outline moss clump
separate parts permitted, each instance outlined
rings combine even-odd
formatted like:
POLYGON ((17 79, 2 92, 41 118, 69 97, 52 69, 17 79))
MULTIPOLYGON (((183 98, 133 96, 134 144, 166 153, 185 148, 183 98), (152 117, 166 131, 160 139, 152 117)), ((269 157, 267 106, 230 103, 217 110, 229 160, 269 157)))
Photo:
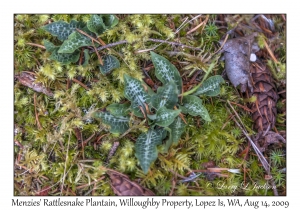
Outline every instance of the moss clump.
MULTIPOLYGON (((154 81, 153 89, 161 85, 155 78, 149 51, 151 49, 165 57, 177 67, 182 77, 185 91, 190 90, 202 80, 208 69, 215 52, 219 49, 218 40, 226 36, 226 32, 249 18, 245 15, 203 15, 183 25, 185 19, 193 19, 188 15, 117 15, 119 24, 98 37, 107 44, 123 40, 129 42, 99 52, 100 56, 110 54, 118 58, 121 66, 105 77, 99 70, 99 61, 96 53, 91 53, 89 63, 84 67, 78 63, 64 65, 56 61, 50 60, 50 53, 43 48, 45 38, 56 45, 62 44, 59 40, 40 28, 50 22, 75 20, 87 23, 91 15, 28 15, 15 15, 14 27, 14 66, 15 74, 26 71, 34 75, 36 83, 40 83, 54 93, 53 98, 34 91, 15 80, 14 92, 15 145, 14 150, 15 169, 14 176, 14 195, 36 195, 48 187, 47 195, 114 195, 105 172, 108 167, 130 176, 130 180, 137 180, 142 185, 150 189, 157 195, 271 195, 273 190, 245 190, 240 188, 235 191, 228 189, 218 189, 217 184, 221 181, 226 185, 248 184, 250 189, 256 184, 266 184, 265 173, 254 152, 250 151, 246 158, 242 155, 248 144, 245 137, 231 119, 225 103, 228 100, 243 106, 234 106, 251 135, 255 132, 251 130, 252 124, 251 115, 241 107, 247 105, 241 98, 238 92, 228 84, 222 86, 220 95, 216 97, 201 97, 210 114, 211 122, 206 122, 197 117, 186 116, 188 125, 178 144, 172 146, 166 154, 163 147, 158 147, 159 153, 158 158, 145 175, 139 168, 139 164, 134 154, 134 142, 140 133, 148 128, 144 125, 137 126, 126 136, 115 136, 109 133, 107 126, 90 117, 95 110, 101 110, 110 104, 124 102, 124 73, 141 81, 146 78, 154 81), (211 177, 204 173, 192 182, 180 182, 180 176, 187 177, 190 170, 205 170, 204 164, 212 160, 218 168, 240 169, 242 174, 223 173, 223 177, 211 177), (201 51, 170 44, 149 41, 149 38, 176 42, 196 48, 201 48, 201 51), (113 156, 107 160, 115 141, 119 140, 120 144, 113 156), (202 26, 192 31, 196 27, 203 22, 202 26), (94 186, 88 184, 95 180, 94 186), (149 77, 145 76, 145 70, 149 77), (175 186, 172 180, 176 180, 175 186)), ((285 194, 286 179, 284 172, 285 165, 284 150, 277 150, 270 153, 269 159, 273 168, 271 172, 280 193, 285 194)), ((283 45, 276 53, 281 63, 268 62, 275 77, 282 82, 285 78, 285 49, 283 45)), ((280 33, 279 37, 285 39, 283 21, 275 15, 275 27, 280 33)), ((221 74, 224 69, 224 63, 218 61, 210 74, 221 74)), ((133 126, 142 122, 132 117, 133 126)), ((247 29, 241 28, 239 32, 248 33, 247 29)), ((286 129, 281 124, 280 129, 286 129)))

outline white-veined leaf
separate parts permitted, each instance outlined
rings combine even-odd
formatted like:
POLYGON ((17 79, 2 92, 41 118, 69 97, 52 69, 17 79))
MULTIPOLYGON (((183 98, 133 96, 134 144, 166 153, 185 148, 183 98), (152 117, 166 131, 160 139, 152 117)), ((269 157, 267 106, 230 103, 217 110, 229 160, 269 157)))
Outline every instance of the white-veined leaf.
POLYGON ((191 115, 194 116, 200 116, 206 121, 211 121, 210 117, 206 108, 202 105, 202 101, 199 97, 191 95, 183 97, 183 105, 184 109, 182 109, 184 113, 186 112, 191 115))
POLYGON ((52 52, 51 56, 50 57, 51 60, 55 60, 61 63, 66 65, 68 64, 77 62, 80 56, 80 52, 81 51, 77 50, 72 53, 58 53, 59 47, 56 47, 52 52))
POLYGON ((103 57, 103 65, 100 64, 99 66, 100 70, 103 75, 110 73, 113 69, 119 68, 120 66, 119 60, 115 57, 111 55, 107 55, 103 57))
POLYGON ((171 129, 172 143, 177 144, 179 140, 181 137, 181 136, 185 129, 186 125, 180 117, 176 117, 174 121, 169 127, 171 129))
POLYGON ((146 109, 145 104, 148 104, 150 100, 150 96, 149 95, 145 90, 140 81, 125 74, 124 76, 125 84, 124 96, 129 100, 131 101, 131 107, 133 111, 134 114, 139 117, 143 117, 143 113, 141 112, 140 107, 146 114, 146 109))
POLYGON ((172 81, 161 87, 159 87, 157 91, 157 94, 154 94, 151 98, 151 105, 157 109, 158 109, 164 106, 167 108, 172 109, 174 106, 178 101, 178 92, 175 83, 172 81))
POLYGON ((131 105, 127 103, 125 104, 121 104, 116 103, 112 104, 106 107, 107 110, 113 115, 118 117, 119 116, 125 116, 129 114, 130 110, 129 111, 130 106, 131 105))
POLYGON ((107 14, 102 14, 101 16, 105 25, 107 29, 109 29, 117 25, 119 21, 117 17, 115 15, 107 14))
POLYGON ((44 45, 46 49, 46 51, 50 52, 54 52, 52 51, 54 50, 59 47, 56 46, 51 42, 47 40, 43 40, 44 45))
POLYGON ((77 28, 82 28, 84 25, 84 23, 75 21, 76 20, 73 20, 69 23, 67 23, 63 21, 59 21, 48 24, 42 27, 44 29, 50 33, 54 36, 57 36, 58 39, 62 41, 66 40, 73 31, 77 28))
POLYGON ((68 39, 64 41, 60 48, 58 52, 61 53, 72 53, 77 49, 84 46, 91 46, 92 44, 92 40, 88 37, 76 31, 75 31, 70 35, 69 35, 68 39))
POLYGON ((217 96, 220 92, 220 84, 225 82, 221 75, 216 75, 214 76, 213 76, 204 81, 202 85, 197 89, 195 93, 192 94, 195 95, 199 95, 203 94, 209 96, 217 96))
POLYGON ((162 129, 158 129, 150 128, 147 133, 142 133, 138 138, 135 144, 135 149, 136 153, 135 154, 137 158, 138 159, 144 173, 147 173, 152 162, 156 160, 158 155, 157 146, 161 144, 162 143, 163 135, 162 129))
POLYGON ((119 133, 119 134, 123 133, 129 129, 129 117, 125 117, 121 116, 117 117, 113 115, 108 112, 96 112, 94 115, 95 118, 100 118, 104 124, 106 124, 110 126, 110 132, 113 133, 119 133))
POLYGON ((51 52, 50 59, 58 61, 63 64, 68 64, 77 62, 79 58, 80 54, 80 53, 77 49, 75 52, 71 53, 63 54, 65 53, 58 53, 59 47, 60 46, 55 46, 54 44, 47 40, 44 40, 44 45, 47 51, 50 52, 51 52))
POLYGON ((157 114, 155 124, 161 126, 161 127, 165 127, 169 126, 180 113, 181 112, 180 108, 179 110, 175 110, 167 109, 166 107, 162 107, 157 111, 156 116, 157 114))
POLYGON ((98 36, 103 33, 106 29, 106 28, 101 16, 96 15, 92 15, 90 19, 87 23, 87 26, 90 31, 93 32, 98 36))
POLYGON ((153 52, 150 52, 151 56, 151 59, 155 67, 155 74, 158 79, 164 84, 166 84, 171 81, 174 81, 177 87, 178 93, 181 93, 182 89, 182 80, 180 75, 178 71, 175 66, 171 63, 165 58, 153 52))

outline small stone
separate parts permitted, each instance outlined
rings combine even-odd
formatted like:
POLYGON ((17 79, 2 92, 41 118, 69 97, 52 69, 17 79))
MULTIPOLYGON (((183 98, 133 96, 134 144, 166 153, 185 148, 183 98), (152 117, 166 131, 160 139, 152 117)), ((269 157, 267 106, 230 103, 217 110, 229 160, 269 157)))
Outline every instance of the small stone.
POLYGON ((253 53, 251 53, 250 57, 250 61, 253 62, 255 62, 257 58, 255 54, 253 53))

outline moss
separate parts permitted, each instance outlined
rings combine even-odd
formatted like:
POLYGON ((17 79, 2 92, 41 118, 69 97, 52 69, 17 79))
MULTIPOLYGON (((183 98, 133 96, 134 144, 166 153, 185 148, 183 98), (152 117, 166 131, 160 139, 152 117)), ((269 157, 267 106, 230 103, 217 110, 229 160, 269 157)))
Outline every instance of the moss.
MULTIPOLYGON (((147 68, 150 76, 157 86, 161 84, 155 78, 150 61, 149 49, 153 49, 161 55, 165 57, 177 67, 185 81, 189 81, 196 71, 200 70, 196 83, 202 80, 209 66, 213 55, 219 47, 217 41, 227 33, 216 22, 217 15, 209 15, 207 24, 190 34, 186 33, 205 20, 205 16, 184 25, 182 31, 176 32, 188 15, 117 15, 120 24, 99 36, 107 44, 126 39, 128 44, 117 45, 109 50, 102 50, 99 55, 111 54, 117 57, 122 65, 107 76, 102 75, 98 67, 99 63, 97 55, 93 53, 86 67, 76 64, 63 65, 50 59, 50 53, 39 47, 30 44, 44 45, 42 41, 46 39, 59 46, 60 40, 40 28, 44 25, 61 20, 68 22, 72 20, 87 22, 91 15, 59 15, 29 15, 15 15, 14 30, 14 59, 15 75, 25 70, 35 74, 36 83, 41 83, 54 93, 54 98, 35 92, 16 81, 14 88, 14 104, 15 138, 23 147, 15 146, 14 155, 16 163, 14 195, 34 195, 38 190, 51 185, 48 195, 68 195, 71 191, 78 195, 91 195, 92 187, 77 188, 105 175, 104 166, 126 174, 133 180, 150 189, 157 195, 169 195, 173 187, 173 181, 177 176, 172 195, 266 195, 264 190, 241 190, 220 189, 216 187, 220 181, 228 185, 239 185, 244 182, 249 184, 249 189, 257 183, 262 184, 266 183, 263 169, 255 154, 251 151, 246 159, 240 155, 248 145, 247 140, 231 119, 226 107, 227 100, 246 106, 239 94, 229 83, 221 87, 220 95, 216 97, 201 97, 211 117, 211 122, 205 122, 199 117, 185 116, 187 127, 178 144, 171 146, 168 153, 164 153, 164 148, 158 146, 159 154, 158 159, 151 165, 149 173, 145 174, 140 170, 139 164, 134 154, 134 142, 140 133, 148 129, 146 125, 141 125, 128 134, 120 138, 108 133, 107 126, 91 118, 92 113, 113 103, 125 102, 124 93, 124 73, 141 81, 145 77, 142 68, 147 68), (193 182, 183 183, 178 175, 185 176, 192 170, 204 170, 203 164, 209 161, 214 161, 217 167, 241 169, 242 174, 223 173, 229 177, 216 177, 211 181, 204 173, 193 182), (174 41, 194 47, 202 48, 201 52, 168 44, 161 44, 148 41, 149 38, 174 41), (116 139, 121 143, 116 152, 107 163, 107 158, 116 139), (83 149, 78 144, 89 139, 83 149), (85 87, 76 81, 83 83, 85 87), (35 183, 39 183, 39 189, 35 183)), ((279 150, 269 155, 273 166, 272 174, 277 185, 284 191, 286 179, 285 174, 281 171, 285 164, 285 158, 279 155, 279 150)), ((268 61, 275 78, 281 81, 285 79, 285 57, 278 63, 268 61)), ((107 178, 97 182, 93 195, 114 195, 107 178)), ((253 135, 251 115, 239 106, 234 105, 249 133, 253 135)), ((246 17, 233 15, 226 17, 228 31, 234 27, 246 17)), ((210 74, 221 74, 224 69, 224 63, 219 61, 210 74)), ((283 29, 280 19, 276 19, 276 27, 283 29)), ((278 52, 280 56, 286 56, 284 46, 278 52)), ((132 124, 138 124, 142 121, 132 117, 132 124)), ((266 194, 273 194, 271 189, 266 194)))

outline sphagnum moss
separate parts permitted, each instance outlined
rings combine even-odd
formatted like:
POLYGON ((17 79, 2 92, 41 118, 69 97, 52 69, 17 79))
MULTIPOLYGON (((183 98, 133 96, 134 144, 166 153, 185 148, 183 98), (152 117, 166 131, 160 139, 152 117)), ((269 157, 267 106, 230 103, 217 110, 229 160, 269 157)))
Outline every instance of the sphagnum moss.
MULTIPOLYGON (((124 102, 124 73, 141 81, 144 76, 141 68, 148 67, 150 55, 146 50, 155 48, 155 51, 176 65, 182 75, 193 75, 197 68, 201 69, 199 79, 203 77, 209 65, 210 57, 218 48, 217 41, 227 32, 215 26, 215 16, 209 16, 207 25, 186 37, 187 32, 199 24, 198 18, 186 25, 175 35, 176 30, 182 23, 185 15, 118 15, 119 24, 99 36, 107 44, 125 39, 129 44, 118 45, 109 50, 104 50, 99 54, 112 54, 120 60, 121 66, 110 75, 104 76, 99 71, 97 54, 91 53, 88 66, 84 67, 74 64, 62 65, 58 62, 49 59, 50 53, 37 46, 30 45, 30 43, 43 45, 45 38, 59 46, 59 41, 40 27, 52 22, 77 20, 87 23, 91 15, 55 15, 16 15, 14 27, 14 58, 15 74, 25 71, 35 72, 36 81, 53 90, 54 98, 36 92, 16 82, 14 90, 15 102, 15 173, 15 195, 37 195, 40 190, 52 185, 47 195, 92 195, 90 186, 80 187, 105 175, 105 170, 102 166, 111 167, 130 176, 131 180, 139 179, 141 185, 149 188, 158 195, 169 195, 172 190, 174 195, 265 195, 263 190, 246 191, 240 190, 234 192, 215 188, 220 181, 226 184, 239 184, 243 182, 253 187, 256 183, 265 184, 264 172, 256 156, 250 151, 248 160, 239 155, 247 146, 247 141, 240 132, 238 127, 231 121, 224 102, 228 100, 243 104, 238 93, 229 85, 222 85, 219 97, 203 97, 202 100, 211 116, 212 122, 205 122, 198 117, 186 116, 187 126, 177 145, 172 145, 166 154, 162 146, 158 147, 159 157, 152 165, 148 174, 144 174, 140 169, 132 146, 139 133, 138 129, 119 140, 121 144, 106 166, 105 160, 113 144, 112 140, 119 137, 108 134, 107 127, 100 122, 86 117, 86 111, 95 105, 95 109, 104 109, 108 104, 124 102), (214 161, 216 166, 224 168, 240 168, 246 175, 228 174, 228 178, 216 177, 212 181, 204 174, 198 177, 195 182, 183 183, 178 181, 173 190, 172 181, 176 174, 186 177, 189 170, 204 170, 203 164, 209 161, 214 161), (145 41, 149 38, 173 41, 176 36, 176 42, 202 48, 203 52, 196 52, 167 44, 161 44, 145 41), (78 145, 78 140, 83 141, 96 134, 82 149, 78 145), (73 81, 73 77, 85 84, 88 89, 73 81), (75 133, 75 127, 80 130, 80 140, 75 133), (36 126, 39 120, 41 127, 36 126), (199 61, 195 60, 200 55, 199 61)), ((279 188, 286 186, 282 170, 284 162, 275 151, 270 158, 274 168, 272 172, 279 188)), ((99 181, 93 195, 113 195, 113 191, 105 178, 99 181)), ((252 127, 251 116, 239 106, 234 106, 248 128, 252 127)), ((236 25, 237 16, 227 16, 228 26, 236 25)), ((213 71, 214 75, 221 72, 225 64, 219 63, 213 71)), ((154 73, 151 69, 148 74, 156 82, 154 73)), ((274 74, 279 69, 275 66, 274 74)), ((278 79, 285 79, 279 74, 278 79)), ((276 19, 281 28, 280 21, 276 19)))

